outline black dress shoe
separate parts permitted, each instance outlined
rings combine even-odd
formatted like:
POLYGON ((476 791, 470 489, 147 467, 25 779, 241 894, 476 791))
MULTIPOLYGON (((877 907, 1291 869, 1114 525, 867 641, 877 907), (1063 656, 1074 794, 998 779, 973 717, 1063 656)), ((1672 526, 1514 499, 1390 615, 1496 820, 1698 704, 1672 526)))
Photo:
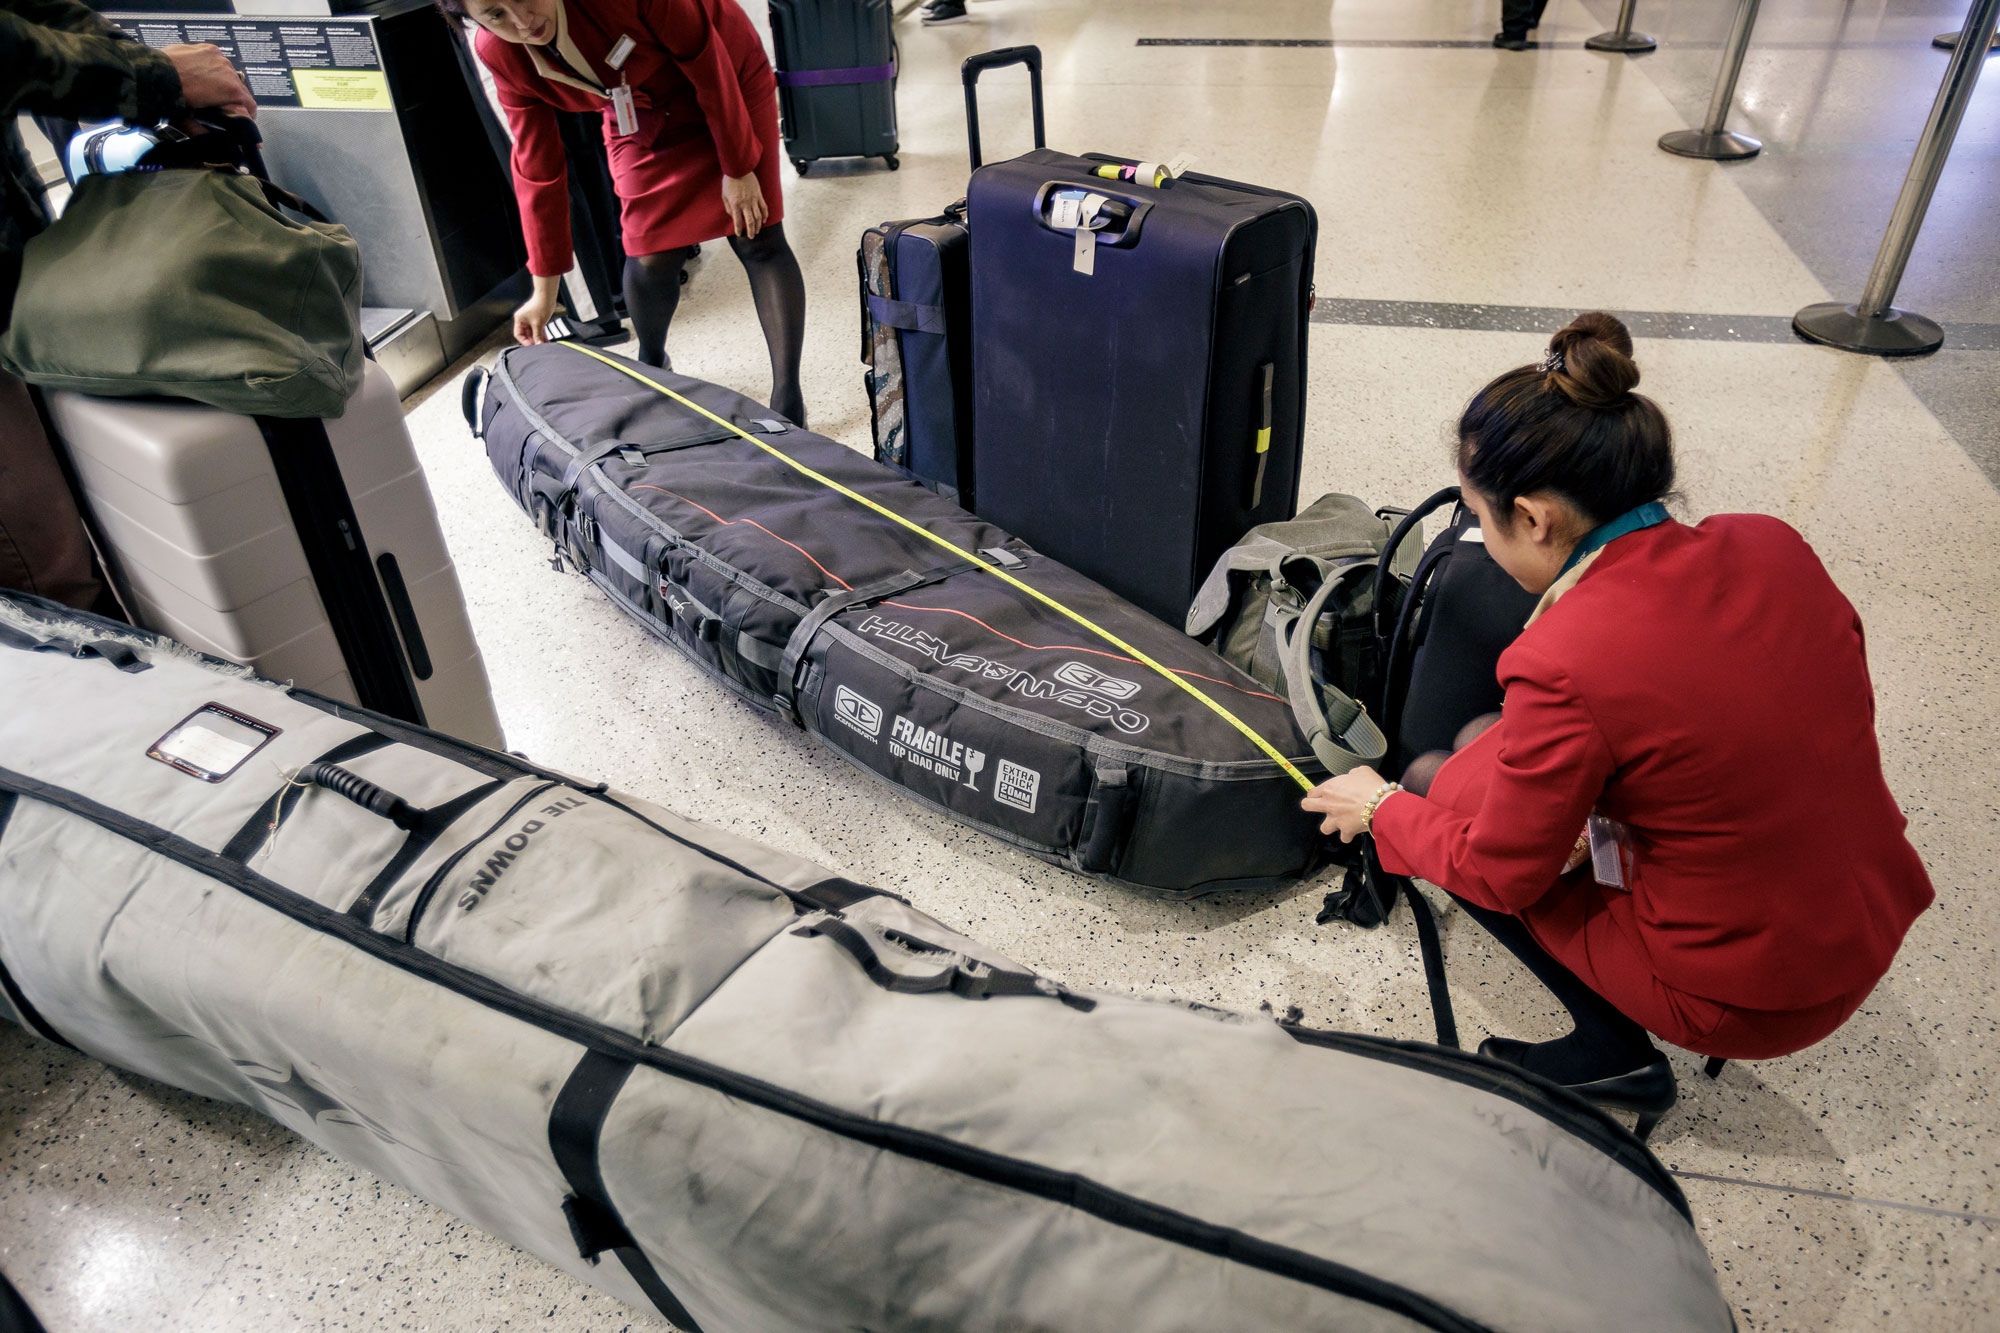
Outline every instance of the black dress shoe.
POLYGON ((1524 51, 1530 48, 1525 32, 1517 33, 1503 31, 1495 34, 1491 45, 1495 47, 1512 51, 1524 51))
MULTIPOLYGON (((1668 1059, 1663 1054, 1647 1064, 1616 1076, 1562 1085, 1599 1108, 1629 1112, 1637 1115, 1636 1136, 1644 1142, 1677 1098, 1677 1083, 1668 1059)), ((1476 1049, 1479 1055, 1525 1069, 1525 1058, 1532 1043, 1490 1036, 1476 1049)))

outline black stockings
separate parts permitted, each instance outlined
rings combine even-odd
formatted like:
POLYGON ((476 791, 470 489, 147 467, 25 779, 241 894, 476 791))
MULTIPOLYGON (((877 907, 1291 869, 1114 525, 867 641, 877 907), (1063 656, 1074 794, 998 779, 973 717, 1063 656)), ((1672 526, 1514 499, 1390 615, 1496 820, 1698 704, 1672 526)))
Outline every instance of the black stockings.
POLYGON ((1542 983, 1568 1012, 1575 1028, 1567 1037, 1530 1046, 1524 1062, 1529 1071, 1568 1085, 1627 1073, 1653 1061, 1658 1055, 1645 1028, 1623 1014, 1542 948, 1518 918, 1457 898, 1459 905, 1542 983))
MULTIPOLYGON (((801 270, 779 224, 769 224, 753 238, 728 237, 729 245, 746 270, 757 314, 769 349, 772 371, 771 408, 798 426, 808 424, 799 384, 799 367, 804 331, 805 293, 801 270)), ((626 298, 638 343, 638 359, 648 365, 669 366, 665 353, 666 334, 680 297, 681 271, 690 251, 682 249, 627 259, 624 278, 626 298)))
MULTIPOLYGON (((1518 918, 1453 896, 1459 905, 1543 984, 1571 1016, 1575 1031, 1562 1039, 1531 1045, 1523 1063, 1530 1071, 1569 1085, 1627 1073, 1652 1061, 1658 1055, 1645 1029, 1623 1014, 1542 948, 1518 918)), ((1434 750, 1411 760, 1401 780, 1406 790, 1425 796, 1449 753, 1434 750)), ((1496 712, 1470 721, 1454 738, 1454 750, 1463 748, 1500 719, 1496 712)))
POLYGON ((665 341, 669 325, 678 305, 682 283, 682 271, 689 254, 687 247, 654 254, 628 257, 624 267, 624 288, 627 312, 632 321, 638 346, 638 359, 645 364, 670 368, 665 355, 665 341))
POLYGON ((799 384, 799 368, 804 331, 805 291, 800 266, 782 231, 782 223, 765 225, 752 240, 731 236, 728 242, 748 274, 754 303, 770 354, 773 387, 769 406, 801 428, 808 424, 799 384))

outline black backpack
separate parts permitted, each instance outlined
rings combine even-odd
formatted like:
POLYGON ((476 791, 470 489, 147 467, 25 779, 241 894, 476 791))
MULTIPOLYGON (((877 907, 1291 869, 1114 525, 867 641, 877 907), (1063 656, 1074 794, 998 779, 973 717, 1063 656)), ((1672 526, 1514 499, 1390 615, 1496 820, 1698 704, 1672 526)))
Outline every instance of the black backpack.
MULTIPOLYGON (((1378 559, 1374 597, 1376 652, 1382 664, 1380 694, 1371 704, 1390 743, 1383 774, 1396 778, 1419 753, 1448 748, 1463 725, 1500 707, 1504 693, 1496 677, 1499 658, 1522 630, 1538 599, 1515 582, 1489 555, 1476 520, 1456 487, 1446 487, 1402 517, 1378 559), (1406 582, 1397 571, 1399 550, 1427 516, 1452 505, 1451 523, 1429 545, 1406 582)), ((1340 889, 1327 895, 1318 922, 1340 919, 1368 929, 1385 923, 1399 894, 1409 901, 1419 936, 1441 1045, 1456 1045, 1455 1025, 1444 983, 1441 948, 1430 909, 1407 878, 1384 871, 1368 838, 1334 845, 1331 855, 1347 867, 1340 889)))

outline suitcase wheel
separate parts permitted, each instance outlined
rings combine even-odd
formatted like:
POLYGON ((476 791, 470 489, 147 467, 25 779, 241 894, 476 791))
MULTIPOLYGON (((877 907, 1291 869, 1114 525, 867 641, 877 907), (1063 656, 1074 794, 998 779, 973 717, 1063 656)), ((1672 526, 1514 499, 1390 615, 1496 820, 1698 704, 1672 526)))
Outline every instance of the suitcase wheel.
POLYGON ((804 176, 808 173, 809 163, 807 160, 792 156, 791 161, 798 175, 804 176))
POLYGON ((896 154, 886 154, 883 159, 890 171, 894 171, 899 170, 900 164, 896 154))

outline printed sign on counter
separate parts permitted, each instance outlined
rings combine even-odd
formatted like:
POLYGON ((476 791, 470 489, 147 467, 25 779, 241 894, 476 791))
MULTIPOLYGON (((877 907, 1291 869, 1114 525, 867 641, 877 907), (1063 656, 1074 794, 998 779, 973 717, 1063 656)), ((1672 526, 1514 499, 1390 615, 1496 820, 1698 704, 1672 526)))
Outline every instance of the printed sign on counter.
POLYGON ((206 43, 216 45, 242 74, 259 106, 356 111, 394 111, 394 106, 370 19, 238 19, 227 16, 185 17, 113 12, 105 15, 129 34, 158 49, 182 43, 206 43))

